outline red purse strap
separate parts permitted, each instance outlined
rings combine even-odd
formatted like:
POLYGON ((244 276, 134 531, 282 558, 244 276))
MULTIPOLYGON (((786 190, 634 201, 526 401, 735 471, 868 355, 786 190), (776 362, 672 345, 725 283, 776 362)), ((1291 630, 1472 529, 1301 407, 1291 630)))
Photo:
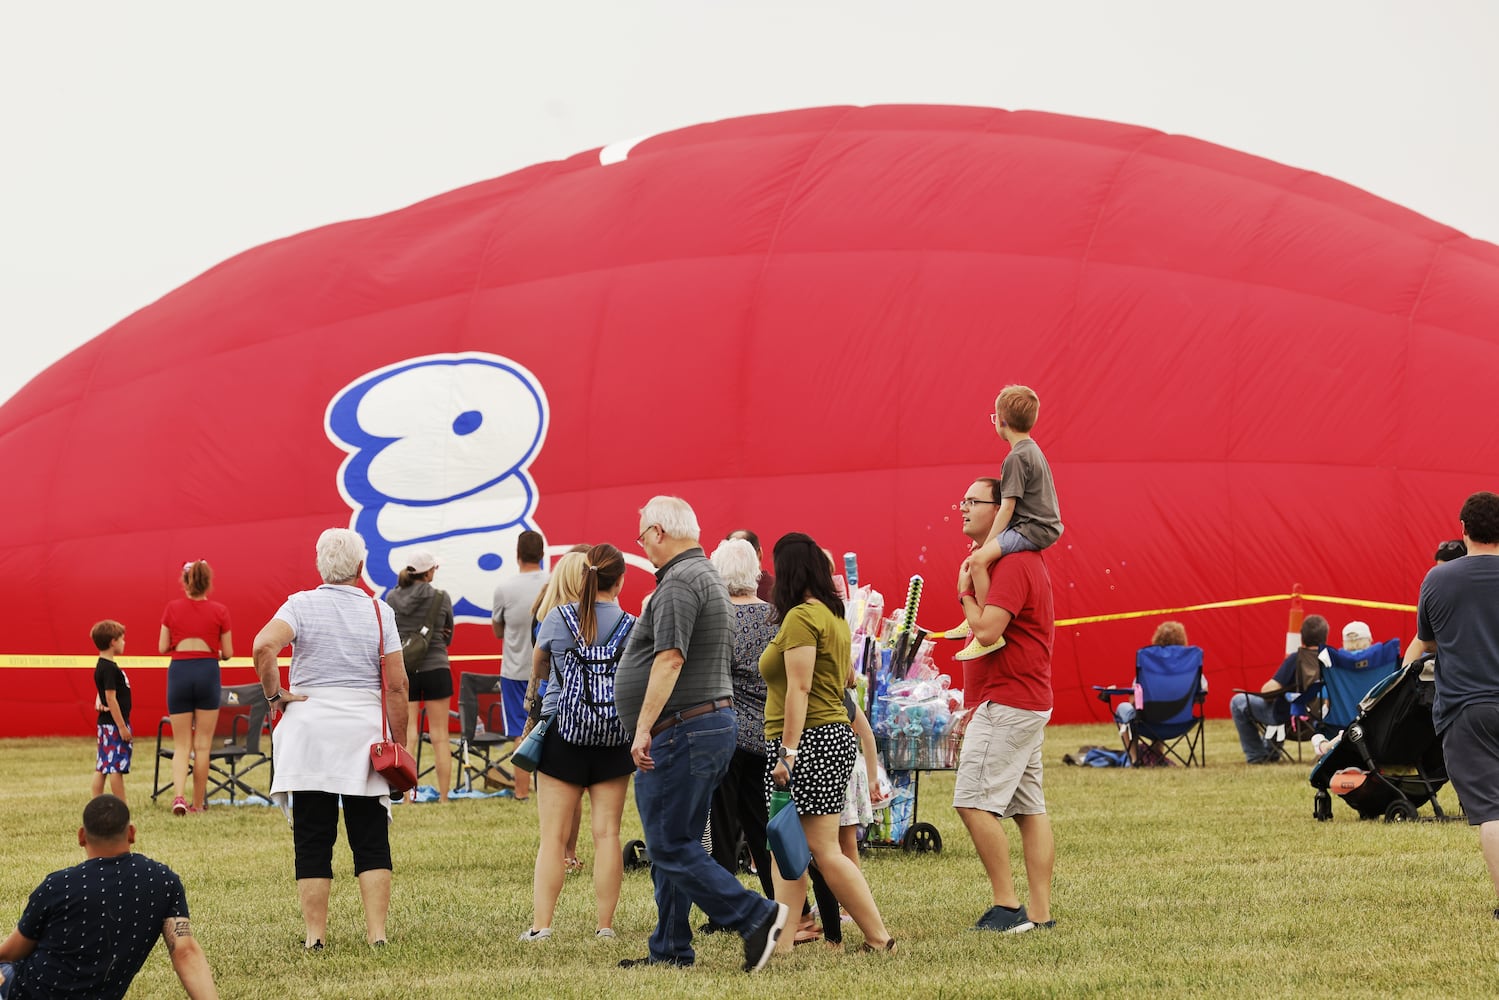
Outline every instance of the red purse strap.
POLYGON ((383 617, 380 612, 378 600, 372 593, 371 598, 373 607, 376 613, 378 638, 377 651, 377 680, 379 685, 381 700, 382 741, 388 741, 389 737, 387 716, 386 695, 383 674, 383 617))

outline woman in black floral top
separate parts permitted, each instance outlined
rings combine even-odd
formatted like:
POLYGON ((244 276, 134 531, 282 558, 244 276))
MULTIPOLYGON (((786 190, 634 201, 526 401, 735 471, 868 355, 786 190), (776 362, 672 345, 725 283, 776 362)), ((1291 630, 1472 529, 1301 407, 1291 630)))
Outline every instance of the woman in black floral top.
POLYGON ((712 564, 726 582, 734 609, 733 657, 731 666, 734 706, 738 721, 736 749, 724 779, 713 795, 710 814, 713 856, 728 872, 737 872, 736 845, 743 832, 766 898, 774 898, 770 859, 766 847, 767 809, 764 788, 765 757, 764 734, 765 682, 759 671, 759 656, 777 632, 772 606, 757 597, 757 584, 760 573, 759 559, 750 543, 740 539, 722 541, 711 557, 712 564))

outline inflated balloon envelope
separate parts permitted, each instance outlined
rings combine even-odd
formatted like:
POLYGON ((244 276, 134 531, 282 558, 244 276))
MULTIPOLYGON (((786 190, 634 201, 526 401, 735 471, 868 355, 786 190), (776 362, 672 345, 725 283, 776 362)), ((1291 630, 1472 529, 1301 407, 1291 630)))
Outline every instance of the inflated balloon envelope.
MULTIPOLYGON (((1206 654, 1217 716, 1232 688, 1267 675, 1280 656, 1289 588, 1383 603, 1357 613, 1378 634, 1410 634, 1413 596, 1435 541, 1452 536, 1460 501, 1499 468, 1499 433, 1485 408, 1499 356, 1499 249, 1329 178, 1149 128, 1040 113, 964 107, 821 107, 697 125, 480 182, 385 215, 331 225, 243 252, 139 311, 50 367, 0 409, 0 464, 23 475, 0 499, 0 599, 6 608, 6 693, 27 709, 3 714, 0 735, 86 731, 91 624, 115 617, 136 637, 154 634, 186 553, 207 558, 244 644, 293 592, 319 585, 312 545, 324 527, 353 525, 368 543, 367 584, 383 590, 412 549, 431 550, 456 611, 455 669, 496 669, 489 619, 494 585, 513 571, 519 534, 534 527, 556 548, 608 539, 632 557, 623 599, 632 609, 654 583, 637 546, 638 510, 653 493, 683 495, 697 510, 706 543, 748 524, 765 539, 801 529, 835 552, 857 550, 859 579, 889 593, 914 573, 926 577, 930 607, 946 612, 966 544, 954 500, 979 476, 997 476, 1004 449, 988 419, 1001 386, 1023 382, 1042 399, 1034 434, 1053 468, 1066 534, 1045 555, 1060 621, 1051 654, 1057 723, 1096 718, 1091 685, 1113 679, 1165 610, 1220 604, 1180 615, 1206 654)), ((165 710, 161 660, 125 657, 140 716, 165 710)), ((243 659, 226 667, 229 680, 254 676, 243 659)))

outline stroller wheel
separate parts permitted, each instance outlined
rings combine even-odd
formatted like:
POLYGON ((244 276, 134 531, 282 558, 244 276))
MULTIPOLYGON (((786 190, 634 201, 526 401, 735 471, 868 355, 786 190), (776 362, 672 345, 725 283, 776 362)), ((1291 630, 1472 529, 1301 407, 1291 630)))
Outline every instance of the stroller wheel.
POLYGON ((1417 810, 1408 802, 1402 799, 1397 799, 1389 804, 1384 813, 1384 819, 1386 823, 1414 821, 1417 817, 1417 810))
POLYGON ((646 847, 643 841, 637 839, 628 841, 623 849, 623 866, 626 871, 648 867, 650 862, 646 847))

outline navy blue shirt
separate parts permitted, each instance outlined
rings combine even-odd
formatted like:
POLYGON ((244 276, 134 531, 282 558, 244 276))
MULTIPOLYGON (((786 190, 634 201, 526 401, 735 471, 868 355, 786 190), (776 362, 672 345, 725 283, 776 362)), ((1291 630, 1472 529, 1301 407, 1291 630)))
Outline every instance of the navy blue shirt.
POLYGON ((1499 557, 1471 554, 1433 567, 1422 583, 1418 607, 1418 639, 1437 644, 1433 722, 1438 733, 1443 731, 1465 705, 1499 701, 1499 557))
POLYGON ((18 962, 10 1000, 39 997, 114 1000, 122 999, 158 939, 167 918, 189 916, 181 879, 166 866, 141 855, 128 853, 108 858, 95 858, 48 875, 32 894, 16 928, 38 944, 32 955, 18 962))

